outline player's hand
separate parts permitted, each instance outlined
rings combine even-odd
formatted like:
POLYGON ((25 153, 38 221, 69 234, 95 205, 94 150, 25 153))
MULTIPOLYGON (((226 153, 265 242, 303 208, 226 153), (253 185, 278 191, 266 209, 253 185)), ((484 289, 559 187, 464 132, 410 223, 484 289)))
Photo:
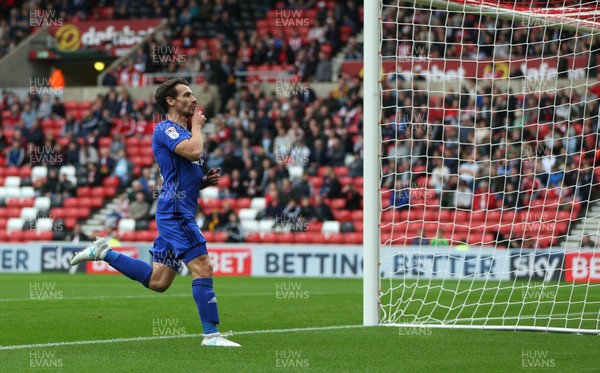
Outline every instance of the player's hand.
POLYGON ((206 117, 204 115, 202 111, 199 111, 195 113, 192 118, 192 127, 202 127, 206 121, 206 117))
POLYGON ((206 184, 209 186, 214 186, 218 185, 220 178, 220 173, 221 169, 219 168, 215 169, 211 168, 208 172, 206 176, 206 184))

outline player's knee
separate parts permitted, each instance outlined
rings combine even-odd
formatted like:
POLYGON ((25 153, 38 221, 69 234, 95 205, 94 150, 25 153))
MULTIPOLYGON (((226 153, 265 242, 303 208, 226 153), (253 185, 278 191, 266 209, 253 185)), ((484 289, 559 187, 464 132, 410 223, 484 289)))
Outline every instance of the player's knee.
POLYGON ((165 292, 170 286, 170 284, 169 283, 161 282, 150 282, 148 287, 152 290, 160 293, 165 292))

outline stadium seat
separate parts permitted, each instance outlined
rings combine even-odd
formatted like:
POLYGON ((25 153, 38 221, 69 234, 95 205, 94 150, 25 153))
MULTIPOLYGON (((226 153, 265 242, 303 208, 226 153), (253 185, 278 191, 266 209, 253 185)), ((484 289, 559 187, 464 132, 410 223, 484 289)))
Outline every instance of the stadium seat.
POLYGON ((239 214, 238 215, 240 220, 255 220, 257 215, 259 211, 255 209, 254 209, 243 208, 239 210, 239 214))
POLYGON ((302 166, 296 165, 288 165, 287 167, 290 178, 290 180, 303 178, 302 177, 304 173, 304 169, 302 166))
POLYGON ((22 208, 21 211, 20 217, 25 220, 35 220, 37 217, 38 210, 34 207, 25 207, 27 208, 22 208))
POLYGON ((34 198, 35 196, 35 191, 33 187, 30 186, 20 187, 20 193, 19 198, 22 199, 27 199, 34 198))
POLYGON ((258 221, 254 220, 241 220, 240 222, 245 231, 249 233, 256 232, 258 232, 259 231, 258 226, 258 221))
POLYGON ((271 220, 262 220, 258 222, 258 231, 261 233, 266 233, 273 232, 274 230, 274 226, 275 222, 271 220))
POLYGON ((233 207, 237 209, 239 209, 250 208, 252 199, 248 198, 239 198, 234 200, 235 202, 233 203, 235 203, 233 207))
POLYGON ((219 197, 219 191, 217 187, 209 187, 200 191, 200 194, 201 198, 206 200, 213 199, 218 199, 219 197))
POLYGON ((135 224, 136 224, 134 219, 124 218, 119 221, 118 228, 119 234, 123 234, 125 232, 130 231, 134 231, 135 229, 135 224))
POLYGON ((50 209, 51 201, 49 197, 40 196, 40 197, 35 198, 34 207, 41 211, 49 210, 50 209))
POLYGON ((48 168, 45 166, 36 166, 31 169, 31 181, 35 181, 39 179, 44 179, 49 176, 48 175, 48 168))
POLYGON ((5 179, 4 187, 20 187, 21 183, 21 178, 18 176, 7 176, 5 179))
POLYGON ((321 232, 325 234, 335 234, 340 232, 340 223, 337 221, 325 221, 323 224, 321 232))
POLYGON ((248 232, 245 236, 244 241, 250 243, 258 243, 262 242, 261 239, 260 234, 259 234, 255 232, 248 232))
POLYGON ((21 198, 21 188, 17 187, 4 187, 4 198, 8 199, 9 198, 21 198))
POLYGON ((261 210, 266 208, 266 199, 262 197, 256 197, 252 199, 250 208, 254 209, 261 210))
POLYGON ((7 222, 6 229, 7 232, 22 231, 24 226, 25 222, 23 219, 14 217, 10 217, 7 222))
POLYGON ((53 229, 53 219, 51 218, 38 218, 36 222, 36 231, 40 232, 43 231, 52 231, 53 229))

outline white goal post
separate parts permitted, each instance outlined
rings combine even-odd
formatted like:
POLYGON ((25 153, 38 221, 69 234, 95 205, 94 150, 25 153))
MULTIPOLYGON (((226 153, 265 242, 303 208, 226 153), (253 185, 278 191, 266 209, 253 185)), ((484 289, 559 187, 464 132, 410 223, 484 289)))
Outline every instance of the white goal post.
POLYGON ((600 6, 596 0, 364 0, 363 84, 364 110, 364 206, 363 325, 538 331, 600 334, 600 153, 600 6))

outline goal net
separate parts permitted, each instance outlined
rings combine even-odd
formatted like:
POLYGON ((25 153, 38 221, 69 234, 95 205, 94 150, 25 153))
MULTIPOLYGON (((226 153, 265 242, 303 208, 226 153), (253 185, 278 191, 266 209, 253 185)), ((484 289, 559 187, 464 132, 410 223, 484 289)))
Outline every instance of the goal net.
POLYGON ((425 0, 405 1, 379 0, 379 124, 380 210, 379 323, 388 325, 554 331, 600 333, 600 255, 594 242, 600 243, 600 182, 599 109, 600 6, 597 1, 568 0, 461 0, 447 1, 425 0))

